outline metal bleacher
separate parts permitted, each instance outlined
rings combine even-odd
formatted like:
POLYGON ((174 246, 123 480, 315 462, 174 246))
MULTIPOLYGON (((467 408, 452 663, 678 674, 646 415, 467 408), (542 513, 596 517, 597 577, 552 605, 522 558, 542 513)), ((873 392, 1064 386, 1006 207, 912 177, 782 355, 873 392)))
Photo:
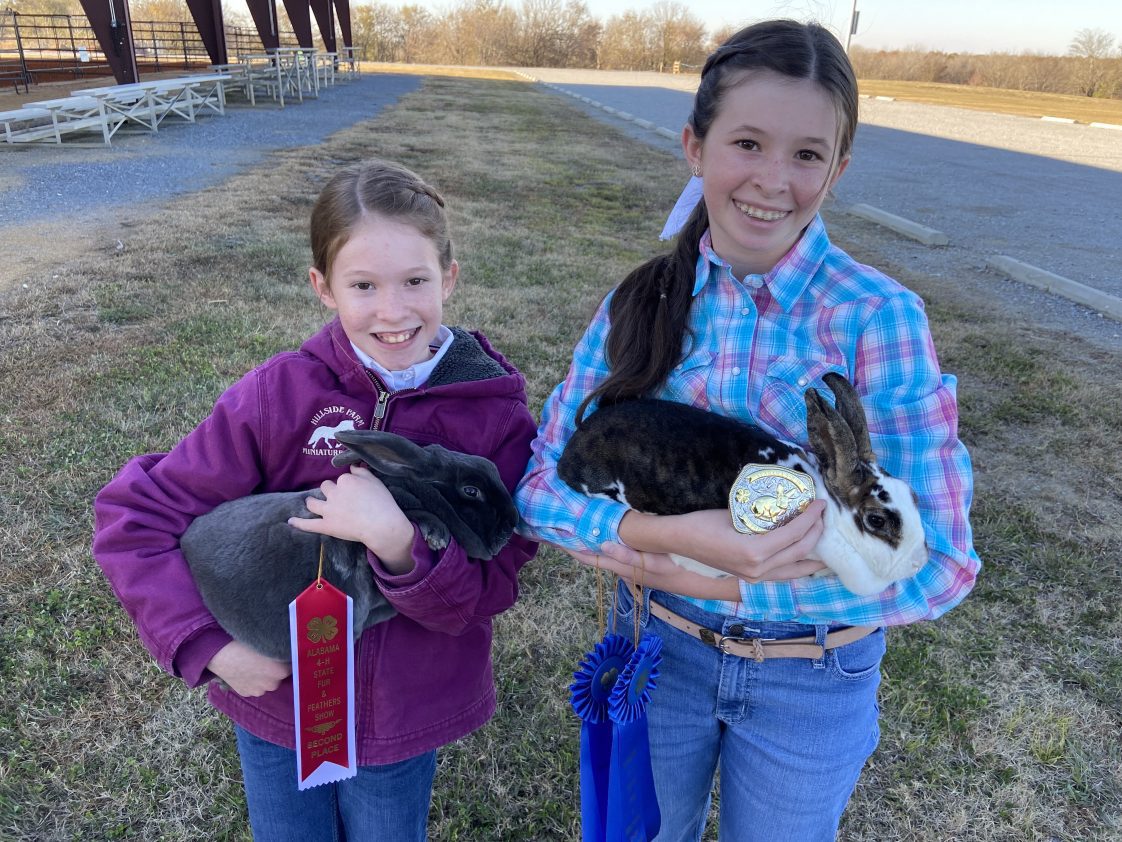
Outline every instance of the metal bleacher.
POLYGON ((132 28, 137 70, 143 78, 140 82, 118 85, 99 84, 112 72, 86 19, 61 15, 19 15, 7 10, 0 14, 0 85, 12 84, 21 101, 0 111, 0 139, 6 144, 61 143, 71 135, 93 134, 108 146, 120 130, 158 131, 165 120, 192 123, 201 114, 225 115, 227 100, 232 95, 249 105, 294 103, 318 97, 321 89, 357 75, 357 62, 352 48, 338 53, 300 47, 293 32, 281 32, 281 47, 263 52, 255 33, 231 29, 226 46, 236 58, 227 64, 213 66, 194 24, 133 21, 132 28), (41 100, 33 96, 39 84, 46 82, 53 95, 41 100))

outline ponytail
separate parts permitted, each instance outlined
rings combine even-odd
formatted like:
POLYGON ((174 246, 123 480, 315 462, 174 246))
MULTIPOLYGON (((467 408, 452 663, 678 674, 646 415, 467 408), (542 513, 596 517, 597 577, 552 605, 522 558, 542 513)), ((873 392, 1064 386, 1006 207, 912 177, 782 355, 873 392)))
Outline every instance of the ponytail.
MULTIPOLYGON (((701 239, 708 227, 708 212, 702 199, 681 230, 670 253, 652 259, 631 272, 616 289, 609 309, 610 325, 605 351, 611 374, 585 398, 577 412, 578 424, 591 401, 606 405, 651 395, 664 385, 672 369, 682 358, 701 239)), ((838 113, 838 135, 833 168, 849 154, 857 125, 858 101, 856 77, 843 47, 834 35, 819 24, 776 19, 754 24, 732 35, 707 58, 688 121, 696 138, 704 140, 721 107, 725 93, 753 70, 766 70, 794 79, 809 79, 820 85, 831 98, 838 113)))
POLYGON ((700 239, 709 226, 705 203, 700 201, 678 235, 673 251, 652 259, 633 270, 616 289, 609 307, 610 328, 606 344, 606 357, 610 370, 609 377, 587 396, 577 411, 578 424, 590 402, 597 400, 605 406, 641 397, 649 397, 661 387, 682 356, 695 282, 700 239))

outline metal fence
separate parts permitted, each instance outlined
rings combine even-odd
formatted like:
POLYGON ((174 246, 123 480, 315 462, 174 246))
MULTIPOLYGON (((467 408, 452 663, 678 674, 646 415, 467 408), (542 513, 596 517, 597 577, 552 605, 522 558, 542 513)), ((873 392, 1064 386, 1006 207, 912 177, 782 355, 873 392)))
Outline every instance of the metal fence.
MULTIPOLYGON (((20 14, 6 9, 0 13, 0 87, 11 85, 26 92, 29 85, 44 82, 110 75, 112 70, 86 16, 20 14)), ((134 21, 131 26, 138 73, 205 68, 211 61, 194 22, 134 21)), ((240 55, 263 52, 263 47, 257 31, 251 28, 226 27, 227 51, 231 61, 240 55)), ((299 46, 295 32, 281 29, 278 34, 281 46, 299 46)))

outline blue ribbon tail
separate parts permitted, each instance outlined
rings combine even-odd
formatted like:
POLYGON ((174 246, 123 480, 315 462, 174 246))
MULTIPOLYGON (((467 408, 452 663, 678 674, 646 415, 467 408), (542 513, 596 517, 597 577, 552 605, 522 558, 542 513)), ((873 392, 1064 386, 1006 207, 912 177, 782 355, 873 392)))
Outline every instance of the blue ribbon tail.
POLYGON ((616 724, 613 737, 608 802, 606 842, 648 842, 656 836, 660 827, 661 818, 654 787, 649 747, 647 717, 643 715, 633 721, 616 724))
POLYGON ((609 722, 595 724, 584 722, 581 729, 580 764, 582 832, 582 842, 606 842, 605 831, 608 806, 608 792, 612 750, 612 728, 609 722))
POLYGON ((606 842, 605 830, 608 807, 613 735, 614 730, 610 716, 610 700, 619 676, 626 668, 634 652, 634 646, 623 636, 609 634, 581 661, 570 686, 573 710, 582 721, 580 758, 582 835, 583 842, 606 842))

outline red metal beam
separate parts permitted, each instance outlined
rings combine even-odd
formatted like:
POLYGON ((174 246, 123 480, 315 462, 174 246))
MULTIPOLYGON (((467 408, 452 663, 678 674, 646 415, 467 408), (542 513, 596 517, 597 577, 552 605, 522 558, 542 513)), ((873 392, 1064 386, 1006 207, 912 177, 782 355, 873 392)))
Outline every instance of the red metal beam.
POLYGON ((212 64, 226 64, 228 59, 222 15, 221 0, 187 0, 187 5, 195 22, 198 31, 210 58, 212 64))
POLYGON ((313 45, 309 0, 282 0, 300 46, 310 50, 313 45))
POLYGON ((335 24, 332 0, 310 0, 311 8, 316 20, 325 48, 327 52, 337 52, 335 32, 335 24))
POLYGON ((81 0, 82 7, 112 70, 117 84, 127 84, 139 81, 134 52, 129 9, 127 0, 81 0))
POLYGON ((276 49, 279 45, 279 40, 276 8, 274 0, 246 0, 247 5, 254 22, 263 46, 267 50, 276 49))
POLYGON ((342 39, 345 47, 349 48, 353 46, 349 0, 334 0, 334 5, 342 39))

